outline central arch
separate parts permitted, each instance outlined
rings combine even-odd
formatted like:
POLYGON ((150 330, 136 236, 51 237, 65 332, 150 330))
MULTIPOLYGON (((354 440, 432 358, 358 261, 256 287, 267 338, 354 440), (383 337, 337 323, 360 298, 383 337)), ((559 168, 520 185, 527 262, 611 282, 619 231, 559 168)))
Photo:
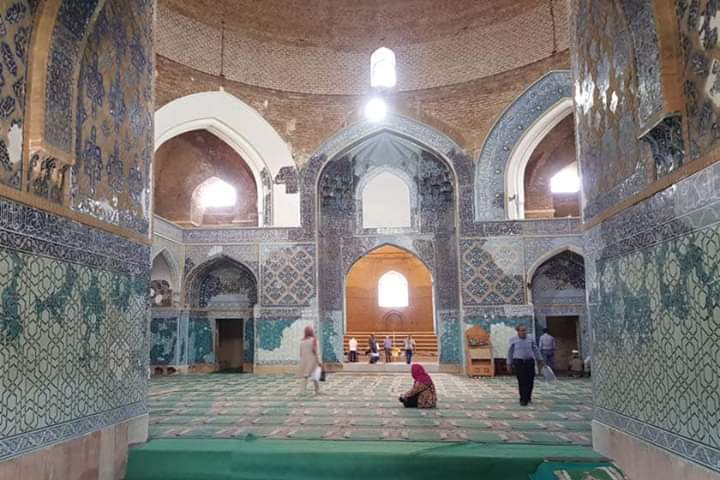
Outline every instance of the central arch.
POLYGON ((390 244, 386 244, 371 250, 357 260, 350 268, 345 277, 345 320, 346 324, 345 347, 350 338, 355 337, 358 341, 360 354, 364 352, 367 339, 370 334, 376 334, 380 343, 387 334, 392 340, 394 348, 402 348, 404 340, 408 334, 413 334, 418 344, 418 354, 428 360, 435 361, 437 356, 437 339, 435 335, 434 295, 432 272, 425 263, 411 252, 390 244))
POLYGON ((341 363, 345 358, 345 276, 356 260, 375 248, 388 244, 398 246, 414 254, 427 265, 440 288, 436 289, 433 301, 434 316, 437 320, 437 362, 449 371, 461 368, 461 354, 462 336, 460 327, 458 253, 458 204, 464 197, 460 197, 454 147, 443 148, 447 139, 428 127, 391 115, 390 121, 378 126, 361 124, 340 132, 328 141, 303 169, 303 188, 308 196, 303 208, 316 209, 318 221, 307 226, 315 232, 318 244, 319 316, 319 328, 324 360, 329 363, 341 363), (363 226, 362 195, 364 189, 359 188, 381 171, 404 172, 397 177, 409 184, 407 189, 400 189, 405 196, 410 193, 410 220, 401 227, 386 221, 377 226, 363 226))

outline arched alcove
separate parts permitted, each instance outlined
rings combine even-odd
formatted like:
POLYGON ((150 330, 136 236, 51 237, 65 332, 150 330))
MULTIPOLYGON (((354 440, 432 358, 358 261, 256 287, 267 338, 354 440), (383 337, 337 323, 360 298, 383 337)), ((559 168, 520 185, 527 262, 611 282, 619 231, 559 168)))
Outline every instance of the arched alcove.
POLYGON ((470 187, 470 175, 456 175, 456 170, 468 172, 469 160, 458 145, 443 133, 409 118, 390 113, 379 123, 361 122, 338 132, 327 140, 303 168, 303 208, 317 212, 317 216, 307 216, 309 229, 318 240, 320 328, 323 356, 326 362, 341 362, 344 357, 343 347, 346 343, 344 275, 355 260, 369 250, 391 242, 415 253, 431 266, 435 280, 445 286, 435 292, 434 307, 437 314, 437 338, 434 332, 428 338, 438 353, 438 362, 454 366, 461 365, 461 334, 458 286, 457 202, 468 202, 469 198, 458 195, 458 190, 470 187), (392 229, 362 229, 360 186, 375 173, 383 170, 393 172, 407 181, 410 187, 411 203, 415 199, 412 228, 392 229), (441 241, 443 248, 436 247, 441 241))
POLYGON ((475 165, 474 186, 475 205, 474 216, 476 221, 515 219, 522 218, 518 205, 523 191, 524 169, 527 161, 537 145, 555 125, 572 112, 572 79, 569 71, 552 71, 544 75, 532 84, 500 115, 487 137, 475 165))
POLYGON ((556 370, 567 371, 571 350, 578 350, 586 356, 589 352, 585 287, 585 269, 583 256, 570 249, 563 249, 542 257, 535 263, 529 272, 530 286, 537 331, 541 332, 545 327, 555 337, 558 345, 555 358, 556 370))
POLYGON ((271 217, 271 222, 259 222, 265 225, 291 227, 300 225, 300 204, 296 181, 296 166, 287 143, 282 138, 260 113, 236 97, 223 91, 197 93, 176 99, 157 110, 155 114, 155 146, 156 150, 170 139, 188 131, 203 129, 212 133, 232 147, 246 161, 252 172, 258 192, 263 192, 258 197, 258 211, 261 218, 271 217))
POLYGON ((406 332, 434 332, 433 293, 432 274, 425 264, 411 252, 393 245, 383 245, 368 252, 356 261, 349 270, 345 279, 346 301, 346 319, 348 335, 372 332, 380 333, 393 332, 400 334, 406 332))
MULTIPOLYGON (((553 195, 550 189, 550 177, 568 165, 568 161, 576 165, 574 136, 573 105, 571 98, 563 98, 539 117, 526 131, 515 146, 508 160, 505 173, 506 210, 509 219, 541 218, 554 217, 553 195), (569 136, 571 142, 566 142, 569 136)), ((579 212, 579 202, 575 209, 579 212)))
POLYGON ((257 281, 252 271, 243 264, 225 256, 219 256, 204 263, 195 268, 188 276, 186 283, 187 297, 187 303, 191 308, 210 309, 245 309, 252 308, 257 302, 257 281))
POLYGON ((159 216, 182 226, 199 225, 230 224, 238 226, 258 226, 262 205, 257 183, 247 162, 229 145, 208 130, 195 130, 183 133, 165 142, 155 153, 154 174, 154 213, 159 216), (214 207, 205 203, 202 197, 215 194, 222 194, 224 189, 229 187, 235 191, 235 200, 230 204, 214 207))
POLYGON ((156 254, 152 261, 151 272, 151 284, 150 286, 151 306, 158 307, 168 307, 172 306, 179 290, 177 265, 170 254, 165 249, 156 254))

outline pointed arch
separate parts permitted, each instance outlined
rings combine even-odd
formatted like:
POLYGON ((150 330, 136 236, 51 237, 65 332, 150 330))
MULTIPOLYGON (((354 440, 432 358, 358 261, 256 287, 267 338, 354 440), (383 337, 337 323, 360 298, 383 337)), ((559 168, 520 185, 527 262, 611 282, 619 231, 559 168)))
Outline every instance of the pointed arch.
POLYGON ((258 195, 258 214, 260 219, 264 218, 264 202, 272 202, 272 226, 300 226, 299 195, 290 191, 278 181, 279 175, 290 170, 295 171, 296 167, 288 145, 271 125, 263 118, 261 114, 238 98, 224 91, 214 91, 197 93, 176 99, 157 110, 155 114, 155 149, 173 137, 191 130, 204 129, 214 134, 234 148, 247 163, 253 174, 258 192, 264 192, 258 195), (268 175, 262 173, 267 168, 270 178, 276 180, 269 190, 262 180, 268 175))
POLYGON ((574 108, 572 98, 568 97, 563 97, 534 121, 517 142, 507 162, 505 169, 505 207, 508 219, 524 219, 525 213, 525 197, 524 184, 526 167, 535 150, 548 133, 569 115, 573 114, 574 108))
POLYGON ((151 261, 151 270, 157 259, 160 258, 165 261, 169 268, 171 276, 170 286, 174 292, 179 292, 181 287, 180 282, 180 272, 179 265, 170 251, 166 248, 162 248, 153 254, 151 261))
POLYGON ((559 102, 566 108, 568 98, 572 106, 572 79, 569 71, 552 71, 544 75, 528 87, 497 119, 485 141, 475 164, 474 187, 474 220, 479 221, 504 220, 508 218, 506 182, 508 163, 519 142, 525 137, 526 133, 545 112, 555 108, 559 102))
POLYGON ((194 267, 188 274, 185 281, 185 300, 187 307, 196 308, 200 306, 200 302, 202 283, 206 276, 214 270, 227 266, 236 269, 244 275, 247 280, 248 286, 252 289, 250 301, 253 305, 257 303, 257 295, 258 283, 257 276, 254 271, 242 262, 224 254, 219 254, 194 267))
POLYGON ((528 284, 531 284, 534 276, 538 269, 549 260, 564 252, 571 252, 576 254, 585 259, 584 253, 580 247, 570 244, 563 245, 548 251, 543 254, 534 261, 527 270, 526 277, 528 284))

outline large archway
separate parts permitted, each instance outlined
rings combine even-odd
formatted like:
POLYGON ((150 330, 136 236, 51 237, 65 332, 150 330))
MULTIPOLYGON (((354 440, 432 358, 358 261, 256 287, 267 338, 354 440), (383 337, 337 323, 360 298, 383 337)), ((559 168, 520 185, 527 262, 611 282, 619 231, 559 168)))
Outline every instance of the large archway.
POLYGON ((434 362, 437 358, 437 340, 435 329, 433 283, 431 271, 418 257, 406 250, 390 245, 383 245, 367 253, 353 264, 346 276, 345 291, 346 332, 344 345, 347 347, 350 338, 354 337, 359 341, 361 357, 365 349, 365 342, 370 334, 375 334, 380 343, 385 336, 390 336, 395 349, 402 348, 404 339, 410 334, 415 338, 417 345, 417 356, 434 362))
POLYGON ((437 329, 437 338, 434 342, 438 362, 448 369, 460 369, 461 334, 458 321, 459 315, 456 194, 458 187, 453 165, 445 156, 423 143, 422 138, 408 137, 389 127, 361 137, 342 149, 327 148, 336 153, 329 158, 315 157, 303 174, 315 173, 318 177, 303 178, 304 185, 312 188, 313 196, 317 195, 318 222, 317 227, 319 270, 319 310, 323 357, 327 363, 341 363, 346 357, 344 340, 346 332, 344 294, 345 276, 356 261, 370 251, 386 244, 396 245, 417 256, 430 270, 439 287, 433 300, 437 329), (392 177, 393 183, 404 187, 393 189, 394 199, 385 201, 385 211, 367 220, 373 189, 364 188, 382 174, 392 177))
POLYGON ((551 256, 539 259, 528 272, 529 286, 532 298, 537 332, 541 332, 546 328, 557 340, 556 369, 560 371, 567 371, 569 359, 572 350, 579 350, 583 359, 590 355, 590 344, 588 336, 587 311, 585 300, 585 269, 583 256, 569 248, 557 252, 551 256))

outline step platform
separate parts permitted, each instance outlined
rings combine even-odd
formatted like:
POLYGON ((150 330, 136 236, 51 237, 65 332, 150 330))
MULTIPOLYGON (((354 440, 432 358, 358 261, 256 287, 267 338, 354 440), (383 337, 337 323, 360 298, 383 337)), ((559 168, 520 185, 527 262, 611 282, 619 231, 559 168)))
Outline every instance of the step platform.
POLYGON ((251 438, 245 439, 157 439, 130 450, 126 480, 225 480, 242 479, 265 480, 321 480, 389 478, 395 480, 434 480, 441 479, 526 480, 546 461, 596 464, 605 460, 588 447, 557 445, 504 445, 473 443, 449 443, 389 441, 272 440, 251 438))

